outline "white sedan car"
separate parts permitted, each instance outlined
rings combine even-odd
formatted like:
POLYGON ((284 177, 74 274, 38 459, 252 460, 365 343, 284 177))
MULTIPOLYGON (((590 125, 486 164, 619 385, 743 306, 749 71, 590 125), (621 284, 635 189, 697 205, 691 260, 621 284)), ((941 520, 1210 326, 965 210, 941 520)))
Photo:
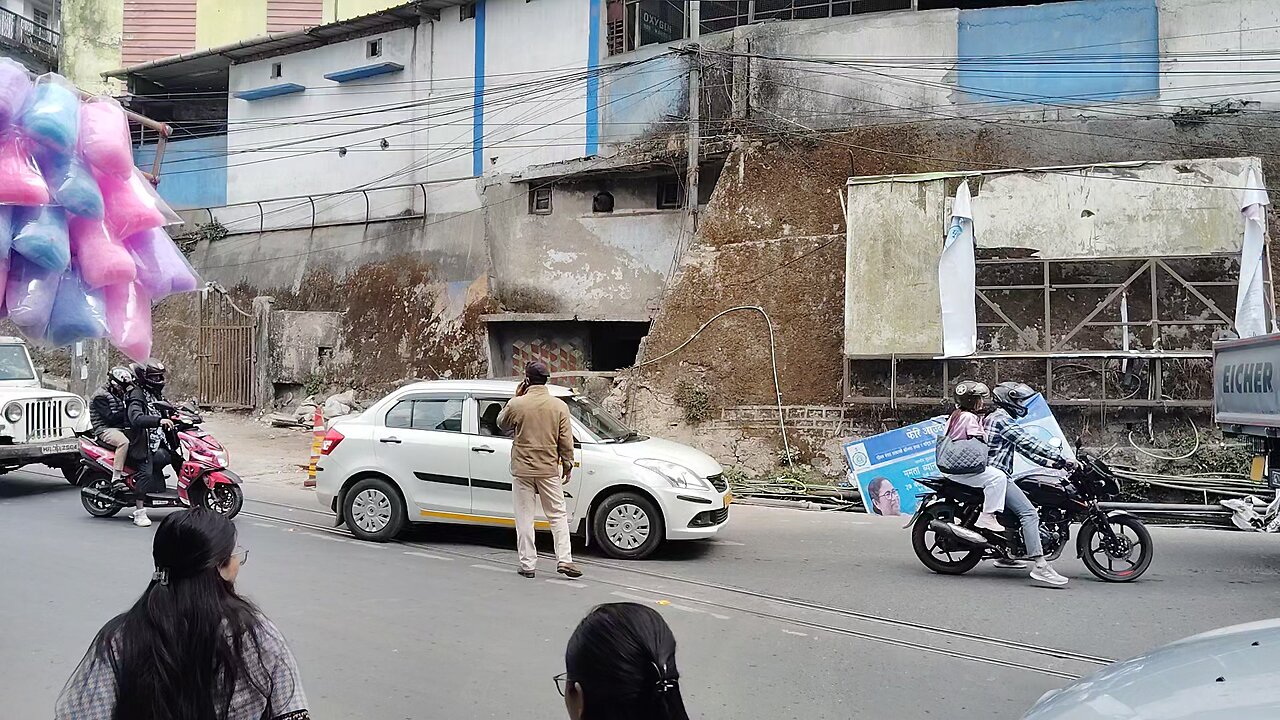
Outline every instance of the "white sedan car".
MULTIPOLYGON (((422 381, 396 390, 359 415, 338 419, 325 436, 317 469, 317 497, 360 539, 383 542, 393 539, 410 522, 436 522, 513 527, 512 477, 508 471, 512 441, 497 428, 496 416, 514 394, 518 384, 507 381, 422 381)), ((571 529, 615 558, 638 559, 649 555, 665 540, 686 540, 713 537, 726 523, 732 498, 720 466, 711 456, 684 445, 639 435, 588 398, 563 387, 549 386, 549 391, 569 404, 576 449, 575 468, 565 489, 571 529)), ((540 510, 537 528, 549 529, 540 510)))

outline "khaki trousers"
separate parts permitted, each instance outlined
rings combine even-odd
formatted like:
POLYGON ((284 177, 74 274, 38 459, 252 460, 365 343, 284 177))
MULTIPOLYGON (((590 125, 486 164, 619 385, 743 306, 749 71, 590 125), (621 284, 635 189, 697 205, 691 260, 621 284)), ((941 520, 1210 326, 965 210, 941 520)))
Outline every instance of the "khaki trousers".
POLYGON ((572 564, 570 540, 562 485, 560 477, 544 478, 513 478, 514 510, 520 568, 534 571, 537 558, 535 539, 535 519, 537 498, 541 498, 542 509, 550 524, 558 564, 572 564))
POLYGON ((114 468, 118 474, 122 474, 124 470, 130 441, 123 431, 115 428, 106 428, 99 431, 98 436, 103 442, 115 448, 114 464, 114 468))

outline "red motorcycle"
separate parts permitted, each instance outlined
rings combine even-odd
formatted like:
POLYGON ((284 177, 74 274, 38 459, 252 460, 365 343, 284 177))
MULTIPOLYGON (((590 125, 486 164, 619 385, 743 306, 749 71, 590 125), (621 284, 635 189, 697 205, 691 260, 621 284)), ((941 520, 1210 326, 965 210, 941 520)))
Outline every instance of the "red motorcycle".
POLYGON ((77 482, 80 488, 83 507, 94 517, 110 517, 141 499, 147 508, 184 507, 203 507, 231 519, 241 510, 244 499, 240 477, 228 469, 228 453, 221 443, 201 428, 202 418, 195 409, 188 406, 176 408, 166 403, 158 403, 160 411, 174 422, 174 428, 166 433, 161 447, 176 461, 171 465, 178 473, 177 490, 160 493, 140 493, 135 489, 139 480, 134 469, 127 466, 121 482, 112 483, 114 449, 101 444, 93 437, 82 437, 79 442, 80 466, 77 482))

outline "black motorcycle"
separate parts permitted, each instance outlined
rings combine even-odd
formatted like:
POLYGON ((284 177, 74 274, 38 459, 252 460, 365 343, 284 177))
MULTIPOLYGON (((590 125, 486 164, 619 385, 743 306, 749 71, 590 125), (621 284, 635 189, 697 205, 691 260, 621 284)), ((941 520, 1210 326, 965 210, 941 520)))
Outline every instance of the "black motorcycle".
MULTIPOLYGON (((1125 512, 1102 510, 1097 503, 1119 497, 1119 483, 1110 468, 1100 459, 1077 450, 1078 466, 1067 478, 1047 471, 1029 473, 1014 480, 1040 512, 1041 540, 1046 559, 1057 560, 1070 540, 1071 524, 1081 524, 1076 544, 1078 556, 1093 575, 1107 582, 1131 582, 1147 571, 1153 557, 1153 544, 1149 531, 1139 519, 1125 512)), ((912 531, 912 544, 918 558, 929 569, 942 574, 964 574, 986 559, 1016 559, 1026 553, 1016 516, 1006 511, 998 515, 1007 532, 998 533, 974 527, 983 503, 983 491, 943 477, 932 477, 919 481, 934 491, 920 495, 920 507, 907 525, 912 531)))

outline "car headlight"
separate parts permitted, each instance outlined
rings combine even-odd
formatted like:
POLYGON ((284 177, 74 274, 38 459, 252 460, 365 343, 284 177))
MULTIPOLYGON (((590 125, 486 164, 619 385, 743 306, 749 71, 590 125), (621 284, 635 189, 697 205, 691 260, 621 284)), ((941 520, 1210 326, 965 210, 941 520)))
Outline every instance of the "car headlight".
POLYGON ((80 417, 84 410, 84 404, 78 399, 71 399, 65 404, 64 409, 67 416, 74 419, 80 417))
POLYGON ((22 417, 23 413, 23 409, 21 405, 17 403, 12 403, 4 408, 4 417, 11 423, 17 423, 22 417))
POLYGON ((667 481, 674 487, 685 489, 699 489, 708 490, 712 489, 708 482, 688 468, 678 464, 656 459, 641 459, 635 461, 636 464, 657 474, 667 481))

